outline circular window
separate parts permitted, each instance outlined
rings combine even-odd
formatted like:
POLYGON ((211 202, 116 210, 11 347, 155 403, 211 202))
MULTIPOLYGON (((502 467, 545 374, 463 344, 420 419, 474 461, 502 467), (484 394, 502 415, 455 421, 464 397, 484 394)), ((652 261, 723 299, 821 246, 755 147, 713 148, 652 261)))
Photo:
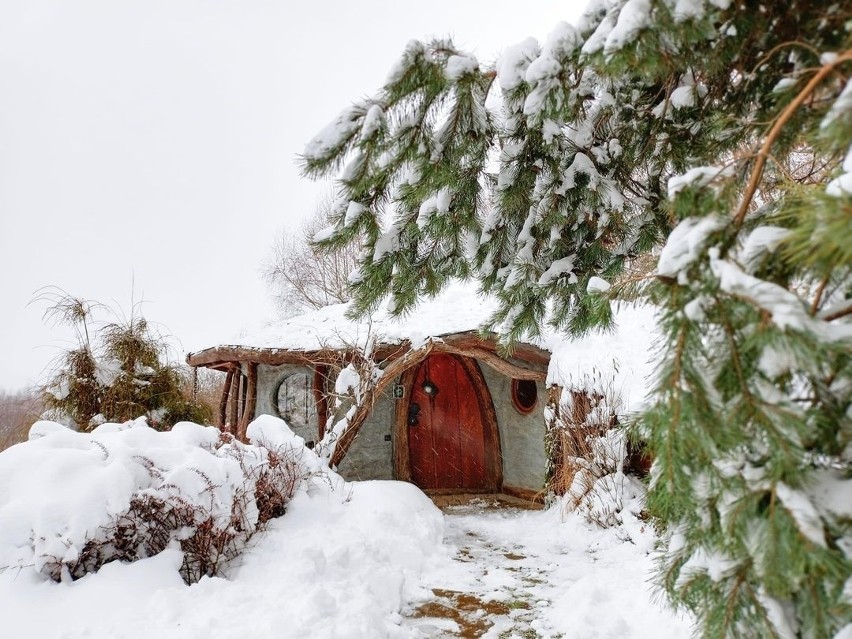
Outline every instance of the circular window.
POLYGON ((279 384, 275 394, 275 407, 279 415, 283 419, 293 428, 298 428, 308 426, 315 426, 317 422, 317 413, 311 377, 307 374, 298 373, 285 376, 279 384))
POLYGON ((512 397, 515 408, 520 412, 524 414, 530 413, 534 408, 537 402, 538 388, 536 382, 532 380, 528 380, 512 379, 512 397))

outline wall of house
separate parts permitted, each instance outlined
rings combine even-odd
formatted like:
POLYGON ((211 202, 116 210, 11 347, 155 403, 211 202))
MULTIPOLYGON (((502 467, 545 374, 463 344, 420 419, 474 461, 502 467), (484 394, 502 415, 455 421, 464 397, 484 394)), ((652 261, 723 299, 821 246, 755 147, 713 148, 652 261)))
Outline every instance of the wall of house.
MULTIPOLYGON (((390 439, 394 417, 394 400, 386 395, 378 398, 370 415, 362 426, 357 437, 338 468, 342 476, 349 480, 392 479, 393 471, 392 443, 390 439)), ((304 366, 290 365, 273 366, 261 364, 258 367, 258 392, 256 414, 266 414, 281 417, 276 407, 278 387, 283 379, 291 374, 304 373, 313 378, 313 369, 304 366)), ((316 427, 301 427, 291 424, 293 431, 307 441, 318 441, 318 432, 316 427)), ((349 406, 342 406, 336 417, 341 417, 349 406)))
MULTIPOLYGON (((276 407, 277 403, 277 392, 281 381, 286 377, 293 374, 306 374, 313 378, 313 369, 305 366, 288 365, 274 366, 259 364, 258 366, 256 415, 267 414, 278 417, 282 417, 276 407)), ((308 442, 318 440, 318 431, 316 425, 308 426, 301 426, 290 424, 292 430, 308 442)))
MULTIPOLYGON (((484 364, 479 363, 491 395, 497 418, 501 442, 503 462, 503 486, 539 491, 543 488, 546 477, 546 466, 544 410, 547 399, 547 390, 543 382, 537 382, 538 394, 536 407, 529 414, 523 414, 516 409, 512 400, 511 387, 512 380, 484 364)), ((526 365, 521 362, 513 362, 522 365, 526 365)))
MULTIPOLYGON (((538 403, 530 414, 522 414, 515 408, 511 394, 511 379, 480 363, 480 367, 490 392, 496 413, 502 449, 504 486, 537 491, 544 486, 546 470, 545 435, 543 412, 547 397, 546 386, 538 382, 538 403)), ((389 390, 377 399, 371 412, 338 469, 342 476, 350 480, 393 479, 393 432, 396 402, 389 390)), ((314 374, 311 368, 292 365, 272 366, 260 364, 258 368, 258 394, 256 412, 280 417, 276 405, 276 394, 280 383, 286 376, 297 373, 314 374)), ((309 428, 290 425, 295 433, 308 441, 317 441, 316 427, 309 428)))
POLYGON ((391 441, 395 414, 395 400, 389 395, 393 393, 389 390, 376 399, 371 412, 365 421, 347 453, 341 461, 338 470, 345 479, 352 480, 393 479, 393 442, 391 441))

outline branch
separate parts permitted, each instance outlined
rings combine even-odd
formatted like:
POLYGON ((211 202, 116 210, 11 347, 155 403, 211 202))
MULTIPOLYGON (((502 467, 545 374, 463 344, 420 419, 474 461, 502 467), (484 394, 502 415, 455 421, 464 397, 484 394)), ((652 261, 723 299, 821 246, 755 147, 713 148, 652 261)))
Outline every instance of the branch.
POLYGON ((792 117, 796 111, 834 68, 845 62, 852 60, 852 51, 847 51, 837 56, 833 61, 822 66, 802 90, 783 110, 771 128, 757 155, 757 161, 752 171, 743 199, 735 216, 734 221, 737 230, 741 227, 762 176, 771 147, 786 124, 792 117))

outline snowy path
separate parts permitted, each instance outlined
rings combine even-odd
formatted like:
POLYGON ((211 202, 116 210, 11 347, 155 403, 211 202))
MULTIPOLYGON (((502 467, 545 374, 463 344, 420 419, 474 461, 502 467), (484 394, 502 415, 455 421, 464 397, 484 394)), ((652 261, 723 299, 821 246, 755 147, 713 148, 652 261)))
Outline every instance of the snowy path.
POLYGON ((647 576, 651 563, 648 553, 651 536, 639 528, 633 531, 634 542, 627 531, 591 531, 578 521, 563 521, 557 511, 533 512, 516 508, 490 507, 482 502, 445 508, 445 543, 452 557, 430 567, 424 574, 422 585, 434 596, 410 606, 403 624, 425 637, 548 638, 687 638, 690 634, 690 624, 653 604, 647 576))

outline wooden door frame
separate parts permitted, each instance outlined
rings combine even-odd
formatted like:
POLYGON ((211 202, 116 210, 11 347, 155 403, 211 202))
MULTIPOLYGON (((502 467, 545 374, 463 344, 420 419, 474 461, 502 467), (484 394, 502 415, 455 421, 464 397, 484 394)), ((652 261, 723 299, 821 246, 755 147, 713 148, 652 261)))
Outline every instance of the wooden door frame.
MULTIPOLYGON (((502 458, 502 449, 496 413, 488 386, 476 359, 467 356, 445 353, 435 353, 453 358, 463 369, 471 382, 482 417, 485 452, 486 476, 489 482, 488 490, 499 492, 502 488, 503 479, 502 458)), ((428 357, 401 373, 400 384, 405 388, 403 398, 396 402, 396 408, 393 437, 394 477, 399 480, 412 482, 412 477, 409 442, 408 412, 412 395, 413 385, 420 367, 428 361, 428 357)))

